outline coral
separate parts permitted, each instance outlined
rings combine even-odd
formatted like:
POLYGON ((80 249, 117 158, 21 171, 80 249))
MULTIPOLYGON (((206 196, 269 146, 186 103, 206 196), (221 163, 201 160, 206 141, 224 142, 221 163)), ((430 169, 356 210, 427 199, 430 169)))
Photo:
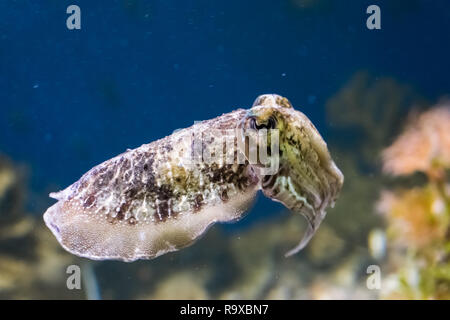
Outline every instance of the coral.
POLYGON ((442 168, 450 168, 450 103, 447 102, 419 115, 418 117, 412 119, 405 130, 390 147, 383 151, 383 170, 387 173, 395 175, 409 175, 416 171, 422 171, 433 177, 438 178, 443 175, 442 168))
POLYGON ((407 175, 419 171, 426 173, 428 179, 424 185, 401 190, 389 191, 383 191, 379 201, 377 207, 386 219, 389 242, 387 267, 391 272, 384 282, 382 294, 382 298, 409 299, 450 299, 450 237, 450 186, 446 176, 446 171, 450 166, 450 133, 448 129, 450 124, 450 113, 448 105, 439 105, 415 117, 411 117, 405 130, 390 147, 383 151, 384 171, 394 175, 407 175))
POLYGON ((382 192, 380 200, 378 203, 378 210, 385 214, 389 228, 388 235, 392 235, 396 244, 404 247, 413 246, 419 248, 425 247, 434 241, 444 241, 446 233, 446 222, 445 205, 438 191, 432 186, 428 185, 423 188, 414 188, 395 192, 386 191, 382 192))

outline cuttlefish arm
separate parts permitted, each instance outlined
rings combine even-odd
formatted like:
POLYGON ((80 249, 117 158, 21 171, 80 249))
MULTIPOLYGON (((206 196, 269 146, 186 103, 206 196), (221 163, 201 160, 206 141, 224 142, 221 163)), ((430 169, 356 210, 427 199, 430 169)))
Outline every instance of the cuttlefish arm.
POLYGON ((286 257, 296 254, 306 246, 317 231, 326 214, 326 208, 335 204, 328 195, 324 198, 317 199, 319 205, 315 206, 311 203, 310 203, 306 194, 312 191, 314 187, 309 188, 307 191, 302 190, 299 186, 295 184, 290 176, 280 175, 275 180, 275 182, 272 187, 267 187, 262 191, 265 195, 273 200, 281 203, 287 207, 292 213, 299 213, 304 216, 307 222, 307 228, 299 244, 285 254, 286 257))

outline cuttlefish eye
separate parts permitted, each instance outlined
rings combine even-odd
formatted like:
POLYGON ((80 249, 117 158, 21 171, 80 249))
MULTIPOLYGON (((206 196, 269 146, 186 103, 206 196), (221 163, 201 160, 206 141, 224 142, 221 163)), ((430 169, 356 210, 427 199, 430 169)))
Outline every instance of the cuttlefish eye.
POLYGON ((270 116, 266 122, 258 123, 256 117, 251 117, 250 120, 250 125, 251 129, 257 130, 266 129, 268 130, 277 128, 276 127, 276 120, 274 117, 270 116))

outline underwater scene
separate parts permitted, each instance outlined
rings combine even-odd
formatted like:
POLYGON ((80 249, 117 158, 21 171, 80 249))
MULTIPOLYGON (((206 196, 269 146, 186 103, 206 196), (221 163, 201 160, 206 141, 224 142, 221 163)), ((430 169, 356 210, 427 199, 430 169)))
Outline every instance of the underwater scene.
POLYGON ((450 2, 443 0, 358 0, 347 2, 332 0, 262 0, 258 1, 162 0, 0 1, 0 299, 267 300, 450 300, 450 2))

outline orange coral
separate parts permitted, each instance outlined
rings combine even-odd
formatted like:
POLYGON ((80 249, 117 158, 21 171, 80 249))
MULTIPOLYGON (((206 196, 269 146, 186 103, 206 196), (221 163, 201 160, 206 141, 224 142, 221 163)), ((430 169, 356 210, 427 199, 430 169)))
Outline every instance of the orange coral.
POLYGON ((409 124, 405 131, 400 135, 394 143, 383 152, 383 170, 388 173, 395 175, 407 175, 417 171, 421 171, 426 173, 432 178, 442 178, 443 171, 442 168, 450 168, 450 103, 448 102, 423 113, 409 124))
POLYGON ((384 191, 378 204, 378 210, 387 216, 390 228, 389 232, 396 242, 406 247, 410 247, 421 248, 431 243, 433 241, 445 238, 446 224, 441 220, 445 219, 445 205, 438 191, 431 187, 425 187, 424 189, 420 188, 416 188, 395 193, 387 191, 384 191))

